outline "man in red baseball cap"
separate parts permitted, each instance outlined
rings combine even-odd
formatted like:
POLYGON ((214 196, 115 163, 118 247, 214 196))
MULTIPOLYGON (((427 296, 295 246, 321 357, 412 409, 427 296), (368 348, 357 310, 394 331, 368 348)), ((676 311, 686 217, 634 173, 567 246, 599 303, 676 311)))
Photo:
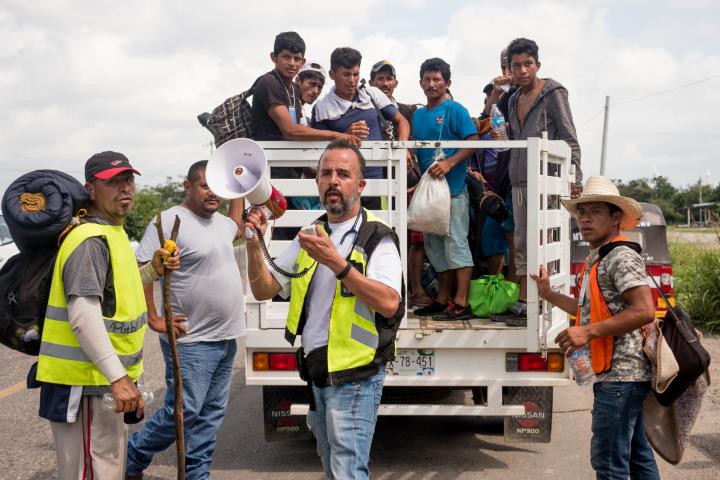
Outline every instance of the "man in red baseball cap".
POLYGON ((128 429, 126 423, 136 423, 143 416, 144 400, 135 383, 143 372, 142 352, 147 319, 143 285, 151 285, 165 268, 176 269, 180 266, 178 252, 163 261, 164 249, 156 250, 152 260, 139 270, 123 224, 132 210, 135 192, 134 174, 139 174, 123 154, 106 151, 92 156, 85 164, 86 189, 90 193, 87 213, 64 238, 58 252, 53 274, 43 331, 36 378, 41 383, 40 416, 50 421, 56 448, 59 478, 122 478, 124 474, 128 429), (111 409, 103 408, 103 397, 106 393, 112 396, 111 409))
POLYGON ((140 173, 132 167, 127 157, 121 153, 109 151, 105 151, 94 155, 87 160, 85 167, 86 188, 90 195, 90 211, 99 214, 107 219, 112 225, 122 225, 125 219, 131 212, 134 202, 135 189, 134 174, 140 175, 140 173))

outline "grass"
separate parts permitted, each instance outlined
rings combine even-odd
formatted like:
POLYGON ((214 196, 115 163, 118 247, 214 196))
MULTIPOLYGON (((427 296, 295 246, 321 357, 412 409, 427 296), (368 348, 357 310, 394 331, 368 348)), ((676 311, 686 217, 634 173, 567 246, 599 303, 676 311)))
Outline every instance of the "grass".
POLYGON ((707 332, 720 332, 720 254, 713 245, 708 246, 677 242, 671 242, 669 246, 671 256, 673 260, 673 270, 675 293, 678 303, 686 309, 696 326, 707 332))

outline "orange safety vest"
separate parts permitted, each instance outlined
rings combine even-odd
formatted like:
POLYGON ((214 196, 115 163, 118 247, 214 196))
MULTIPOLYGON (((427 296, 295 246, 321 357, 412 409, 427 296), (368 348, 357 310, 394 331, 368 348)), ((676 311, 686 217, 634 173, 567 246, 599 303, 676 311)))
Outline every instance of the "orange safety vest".
MULTIPOLYGON (((589 278, 588 278, 590 313, 590 323, 595 323, 603 321, 613 316, 601 291, 597 278, 598 260, 590 266, 589 278)), ((593 369, 596 374, 604 373, 610 370, 612 366, 612 359, 614 347, 614 336, 609 336, 591 340, 590 344, 591 354, 591 360, 593 369)), ((582 291, 581 284, 583 281, 585 272, 590 262, 590 257, 588 257, 585 262, 579 274, 579 282, 578 289, 582 291)), ((578 305, 575 321, 576 326, 581 326, 580 305, 578 305)), ((610 242, 629 241, 628 238, 622 235, 617 235, 610 242)))

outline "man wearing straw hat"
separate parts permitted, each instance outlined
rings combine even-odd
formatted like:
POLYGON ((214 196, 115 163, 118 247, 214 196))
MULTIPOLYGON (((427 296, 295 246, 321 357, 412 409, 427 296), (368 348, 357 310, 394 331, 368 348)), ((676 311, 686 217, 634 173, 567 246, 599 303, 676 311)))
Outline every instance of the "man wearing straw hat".
POLYGON ((562 199, 563 206, 576 218, 582 238, 590 244, 590 253, 578 277, 579 298, 575 299, 552 290, 547 271, 542 266, 539 273, 530 275, 537 284, 540 297, 576 316, 575 325, 562 331, 555 339, 566 356, 588 344, 593 369, 598 378, 594 386, 594 404, 592 415, 591 464, 599 479, 624 478, 660 479, 652 450, 644 432, 643 419, 643 402, 650 389, 650 365, 642 350, 641 326, 654 321, 655 310, 639 245, 630 242, 619 231, 635 229, 641 219, 642 209, 636 200, 620 195, 615 185, 607 177, 593 176, 588 179, 582 194, 578 198, 562 199))

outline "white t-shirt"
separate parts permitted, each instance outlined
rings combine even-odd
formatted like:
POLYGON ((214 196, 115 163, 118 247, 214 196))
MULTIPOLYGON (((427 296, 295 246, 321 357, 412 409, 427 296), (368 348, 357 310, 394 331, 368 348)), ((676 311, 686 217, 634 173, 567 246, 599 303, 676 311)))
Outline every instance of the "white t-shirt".
MULTIPOLYGON (((188 209, 180 206, 175 206, 161 213, 165 237, 169 238, 176 214, 181 221, 177 239, 177 244, 180 250, 180 269, 172 273, 171 290, 171 303, 173 315, 186 315, 189 333, 178 338, 179 343, 231 340, 245 334, 245 314, 241 275, 234 255, 233 244, 238 228, 234 221, 216 211, 210 218, 199 217, 188 209)), ((137 259, 141 262, 150 261, 159 244, 154 218, 148 226, 136 252, 137 259)), ((157 311, 163 310, 158 306, 157 311)))
POLYGON ((303 104, 302 109, 302 111, 303 115, 301 120, 300 123, 301 124, 305 126, 310 126, 312 117, 313 104, 303 104))
MULTIPOLYGON (((301 339, 306 354, 317 348, 327 345, 330 315, 337 282, 335 274, 327 267, 319 263, 308 289, 307 316, 301 339)), ((392 288, 400 295, 402 287, 402 267, 399 252, 391 238, 387 236, 380 241, 369 259, 366 270, 366 277, 376 280, 392 288)), ((338 224, 328 223, 331 231, 330 237, 339 253, 345 258, 349 253, 363 219, 359 219, 354 230, 355 218, 338 224)), ((296 236, 290 245, 274 262, 283 269, 291 272, 297 272, 296 262, 300 251, 298 239, 296 236)), ((269 267, 270 271, 282 288, 280 295, 284 298, 288 298, 290 294, 291 279, 279 274, 269 267)))

